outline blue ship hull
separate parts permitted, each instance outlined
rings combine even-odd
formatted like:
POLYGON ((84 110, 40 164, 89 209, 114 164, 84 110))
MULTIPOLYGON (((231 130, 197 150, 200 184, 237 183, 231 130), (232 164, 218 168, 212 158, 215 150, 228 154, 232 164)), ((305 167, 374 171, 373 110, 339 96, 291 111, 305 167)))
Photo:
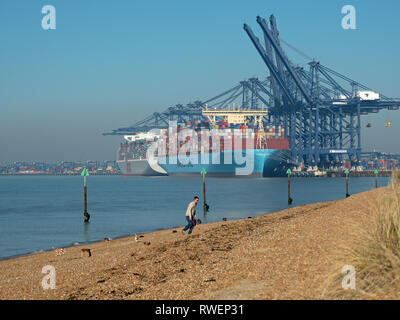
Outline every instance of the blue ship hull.
MULTIPOLYGON (((158 158, 158 164, 166 171, 168 175, 191 174, 199 174, 203 167, 207 171, 207 175, 216 176, 244 176, 279 177, 285 176, 288 165, 287 160, 289 157, 289 150, 265 149, 253 149, 254 153, 254 160, 253 164, 249 163, 247 164, 243 162, 239 164, 235 162, 235 157, 232 151, 225 151, 217 153, 201 154, 194 156, 191 162, 183 160, 179 161, 180 157, 175 156, 158 158)), ((245 150, 242 154, 245 161, 245 150)))

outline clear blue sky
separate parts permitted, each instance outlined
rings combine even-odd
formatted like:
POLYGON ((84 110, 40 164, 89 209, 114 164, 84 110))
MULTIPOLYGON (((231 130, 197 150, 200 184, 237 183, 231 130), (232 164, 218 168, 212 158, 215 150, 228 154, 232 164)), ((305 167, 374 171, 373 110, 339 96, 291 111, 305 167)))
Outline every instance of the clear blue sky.
MULTIPOLYGON (((114 159, 120 137, 101 136, 102 132, 129 125, 156 111, 161 111, 174 104, 207 99, 233 86, 241 80, 255 75, 261 78, 267 75, 267 70, 243 29, 243 22, 248 23, 259 36, 260 30, 255 20, 258 14, 267 18, 272 12, 276 17, 282 38, 324 64, 389 96, 400 97, 399 83, 400 69, 399 58, 400 0, 372 1, 316 1, 307 0, 253 1, 220 0, 216 1, 164 1, 26 0, 0 0, 0 161, 21 160, 69 160, 114 159), (342 30, 341 25, 341 7, 346 4, 353 4, 357 11, 357 30, 342 30), (41 8, 48 4, 56 7, 56 30, 43 30, 41 26, 42 17, 41 8)), ((400 111, 376 115, 367 119, 374 125, 369 129, 364 129, 363 143, 365 151, 373 148, 400 153, 400 111), (384 128, 385 121, 393 122, 393 128, 384 128)), ((288 49, 289 56, 294 62, 305 63, 304 59, 288 49)))

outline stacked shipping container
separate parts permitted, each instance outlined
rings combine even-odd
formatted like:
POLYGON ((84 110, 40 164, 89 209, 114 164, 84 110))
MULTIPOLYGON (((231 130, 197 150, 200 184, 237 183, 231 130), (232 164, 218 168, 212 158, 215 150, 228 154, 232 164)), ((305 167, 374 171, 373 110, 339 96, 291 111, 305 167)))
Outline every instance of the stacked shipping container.
MULTIPOLYGON (((289 143, 285 136, 284 125, 268 125, 260 132, 253 123, 249 121, 245 124, 234 124, 224 121, 220 121, 212 125, 208 120, 200 122, 194 121, 177 124, 177 132, 173 133, 173 138, 171 142, 169 140, 169 133, 167 129, 162 129, 160 132, 159 143, 164 144, 166 148, 160 148, 161 153, 157 156, 169 156, 181 150, 183 145, 185 145, 187 153, 195 151, 202 153, 219 152, 224 150, 253 148, 258 149, 276 149, 289 150, 289 143), (186 141, 181 141, 177 144, 179 133, 185 129, 190 129, 194 130, 192 137, 186 137, 186 141), (223 131, 215 133, 211 129, 223 129, 223 131), (236 129, 240 131, 240 136, 238 137, 236 129), (207 129, 206 133, 202 132, 202 129, 207 129), (237 140, 234 140, 234 134, 237 140), (172 150, 172 154, 168 153, 172 150)), ((146 157, 146 153, 149 147, 154 141, 142 140, 137 140, 130 142, 126 141, 121 144, 118 154, 118 160, 143 159, 146 157)))

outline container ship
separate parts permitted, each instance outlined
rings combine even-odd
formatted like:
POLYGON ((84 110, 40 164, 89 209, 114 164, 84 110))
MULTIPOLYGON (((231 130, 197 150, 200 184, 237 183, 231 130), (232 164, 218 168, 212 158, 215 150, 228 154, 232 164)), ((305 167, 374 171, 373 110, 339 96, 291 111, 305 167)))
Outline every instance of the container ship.
POLYGON ((161 134, 160 140, 167 139, 166 153, 158 153, 158 163, 170 175, 197 174, 204 168, 209 176, 261 176, 265 177, 284 176, 288 167, 289 151, 289 142, 284 136, 284 126, 280 124, 269 124, 264 126, 264 117, 268 115, 267 110, 234 109, 236 108, 219 110, 206 108, 202 113, 204 117, 209 118, 203 122, 193 121, 177 125, 177 130, 172 137, 170 132, 164 131, 164 138, 161 134), (184 129, 190 129, 193 135, 186 136, 186 141, 177 138, 184 129), (185 151, 189 154, 185 157, 185 151))
POLYGON ((184 123, 176 123, 168 129, 161 129, 158 134, 149 135, 145 133, 134 136, 127 136, 118 153, 118 163, 123 174, 128 175, 175 175, 198 174, 203 168, 210 176, 254 176, 271 177, 284 176, 288 167, 289 151, 289 143, 284 134, 284 126, 280 124, 264 124, 263 118, 267 115, 267 110, 243 110, 239 109, 225 110, 210 110, 206 108, 203 112, 203 116, 209 119, 202 121, 192 121, 184 123), (146 155, 147 151, 155 142, 157 146, 157 150, 149 161, 146 155))

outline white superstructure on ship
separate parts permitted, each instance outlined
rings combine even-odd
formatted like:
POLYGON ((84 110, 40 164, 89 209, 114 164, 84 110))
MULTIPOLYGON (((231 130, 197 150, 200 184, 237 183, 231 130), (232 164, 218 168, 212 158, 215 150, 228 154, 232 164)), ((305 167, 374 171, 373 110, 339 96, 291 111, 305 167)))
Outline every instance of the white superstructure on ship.
POLYGON ((132 176, 148 176, 167 175, 167 173, 162 167, 158 165, 156 157, 152 161, 148 161, 146 156, 147 147, 147 143, 150 143, 155 140, 158 136, 152 133, 139 133, 135 135, 125 135, 124 137, 125 143, 122 144, 117 153, 117 162, 120 169, 123 175, 132 176), (138 143, 142 143, 146 148, 144 148, 142 153, 136 155, 131 157, 127 157, 128 152, 123 153, 123 144, 128 148, 133 145, 138 143))

